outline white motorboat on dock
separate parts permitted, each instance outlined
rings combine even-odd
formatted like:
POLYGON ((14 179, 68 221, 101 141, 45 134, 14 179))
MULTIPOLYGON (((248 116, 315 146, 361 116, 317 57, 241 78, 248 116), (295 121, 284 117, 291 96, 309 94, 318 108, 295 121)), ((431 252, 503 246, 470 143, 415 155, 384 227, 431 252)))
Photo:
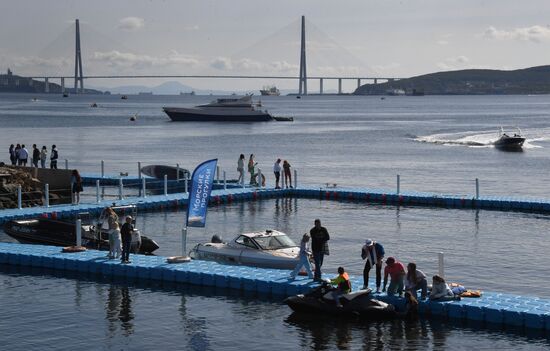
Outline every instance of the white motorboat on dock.
POLYGON ((216 235, 213 236, 211 242, 197 245, 191 250, 190 255, 192 258, 217 261, 217 262, 269 268, 286 269, 294 269, 299 260, 299 248, 285 233, 275 230, 267 230, 263 231, 239 234, 234 239, 229 242, 225 243, 216 235))

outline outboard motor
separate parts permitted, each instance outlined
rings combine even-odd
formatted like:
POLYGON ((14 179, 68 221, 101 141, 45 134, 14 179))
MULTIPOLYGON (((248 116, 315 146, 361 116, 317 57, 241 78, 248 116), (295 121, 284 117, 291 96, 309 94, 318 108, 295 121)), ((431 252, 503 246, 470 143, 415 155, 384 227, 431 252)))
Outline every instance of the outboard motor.
POLYGON ((213 235, 211 239, 211 243, 223 243, 222 238, 216 234, 214 235, 213 235))

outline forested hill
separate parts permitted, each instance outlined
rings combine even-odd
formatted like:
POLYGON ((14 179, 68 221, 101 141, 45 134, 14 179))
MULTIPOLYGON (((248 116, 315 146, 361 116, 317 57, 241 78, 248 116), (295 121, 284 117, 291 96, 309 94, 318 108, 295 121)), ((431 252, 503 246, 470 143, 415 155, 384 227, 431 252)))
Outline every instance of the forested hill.
POLYGON ((390 90, 400 89, 404 90, 409 94, 414 90, 429 95, 455 94, 468 95, 499 94, 550 94, 550 66, 540 66, 523 69, 507 71, 502 70, 474 69, 433 73, 395 81, 377 84, 366 84, 357 88, 354 94, 359 95, 376 95, 387 94, 390 90))

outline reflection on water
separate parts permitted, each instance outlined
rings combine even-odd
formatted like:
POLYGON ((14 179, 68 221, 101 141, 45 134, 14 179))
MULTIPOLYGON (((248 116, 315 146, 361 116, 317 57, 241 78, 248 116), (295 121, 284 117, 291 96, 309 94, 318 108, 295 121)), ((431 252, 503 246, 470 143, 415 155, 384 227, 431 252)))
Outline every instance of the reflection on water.
POLYGON ((132 321, 134 317, 131 306, 132 303, 128 288, 127 286, 120 286, 115 284, 111 284, 108 289, 107 301, 105 305, 106 311, 106 318, 108 322, 108 329, 111 337, 116 333, 117 325, 120 321, 120 327, 124 335, 129 337, 133 332, 133 325, 132 321))
POLYGON ((550 347, 550 336, 540 331, 512 330, 464 323, 421 319, 413 321, 395 320, 372 322, 326 318, 315 315, 302 315, 294 313, 280 301, 253 294, 244 294, 234 290, 209 288, 133 280, 129 281, 95 275, 86 275, 8 266, 0 268, 0 301, 10 301, 3 304, 3 318, 10 323, 0 323, 0 331, 6 349, 17 349, 24 344, 26 350, 42 350, 44 341, 56 349, 69 350, 89 347, 92 342, 101 349, 163 349, 175 347, 188 350, 254 350, 258 349, 369 350, 403 349, 414 350, 462 348, 495 349, 540 349, 550 347), (72 284, 75 289, 59 289, 59 285, 69 288, 72 284), (104 310, 96 308, 104 305, 104 310))

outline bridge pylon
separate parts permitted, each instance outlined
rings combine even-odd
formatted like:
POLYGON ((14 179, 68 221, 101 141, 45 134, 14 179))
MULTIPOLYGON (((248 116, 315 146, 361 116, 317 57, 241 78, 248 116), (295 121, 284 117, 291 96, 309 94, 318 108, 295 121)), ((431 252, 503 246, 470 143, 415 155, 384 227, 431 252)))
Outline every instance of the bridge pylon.
POLYGON ((305 16, 302 16, 301 21, 301 40, 300 61, 300 65, 299 88, 299 95, 307 95, 307 84, 306 61, 306 54, 305 31, 305 16))
POLYGON ((74 85, 74 93, 77 94, 79 93, 78 88, 78 82, 80 82, 80 93, 84 93, 84 84, 82 64, 80 36, 79 19, 75 19, 75 62, 74 85))

